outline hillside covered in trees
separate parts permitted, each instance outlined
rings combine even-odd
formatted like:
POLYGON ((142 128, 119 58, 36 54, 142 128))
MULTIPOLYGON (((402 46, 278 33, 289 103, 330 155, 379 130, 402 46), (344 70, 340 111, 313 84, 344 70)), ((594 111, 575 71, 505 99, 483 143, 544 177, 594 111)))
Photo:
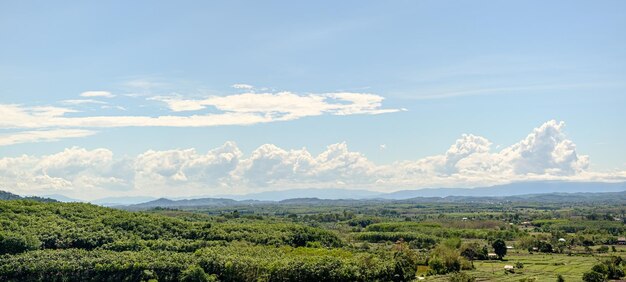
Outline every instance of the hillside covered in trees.
POLYGON ((170 211, 167 215, 129 212, 79 203, 42 203, 33 201, 18 200, 14 201, 0 201, 0 251, 3 255, 0 259, 0 281, 50 280, 69 281, 103 280, 114 281, 137 281, 155 278, 159 281, 175 281, 191 275, 197 275, 215 278, 226 281, 249 281, 256 277, 265 277, 268 281, 296 280, 313 280, 332 277, 336 280, 352 280, 357 281, 405 279, 415 274, 406 270, 415 268, 415 259, 399 250, 371 253, 341 248, 347 244, 333 232, 296 223, 248 218, 217 219, 200 214, 170 211))

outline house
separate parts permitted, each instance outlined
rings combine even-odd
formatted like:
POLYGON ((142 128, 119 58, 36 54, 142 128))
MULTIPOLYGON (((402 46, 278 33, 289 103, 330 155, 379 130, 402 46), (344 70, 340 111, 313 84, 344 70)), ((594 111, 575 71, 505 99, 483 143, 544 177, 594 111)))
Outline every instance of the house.
POLYGON ((617 241, 617 244, 622 245, 626 245, 626 237, 619 237, 617 241))
POLYGON ((566 239, 562 238, 561 238, 558 239, 559 242, 564 242, 562 243, 566 242, 566 239))
POLYGON ((515 272, 514 267, 513 265, 505 265, 504 267, 504 271, 507 272, 513 273, 515 272))
POLYGON ((497 259, 498 257, 498 255, 494 253, 488 253, 487 257, 490 259, 497 259))
POLYGON ((514 247, 512 246, 506 246, 506 249, 511 250, 509 249, 514 249, 514 247))
POLYGON ((529 228, 527 227, 532 227, 532 223, 528 221, 525 221, 520 224, 522 225, 524 225, 522 226, 529 228))

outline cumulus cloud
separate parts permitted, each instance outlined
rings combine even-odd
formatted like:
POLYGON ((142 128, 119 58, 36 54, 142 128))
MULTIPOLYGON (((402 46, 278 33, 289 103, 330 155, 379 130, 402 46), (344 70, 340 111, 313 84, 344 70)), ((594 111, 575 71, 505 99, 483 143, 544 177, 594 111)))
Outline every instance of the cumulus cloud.
POLYGON ((372 179, 375 166, 363 155, 356 152, 350 152, 345 143, 329 145, 319 156, 314 156, 304 148, 299 150, 285 150, 271 144, 262 145, 252 153, 250 157, 242 160, 233 175, 233 181, 248 186, 266 187, 279 185, 300 186, 332 186, 338 183, 349 184, 365 183, 372 179))
POLYGON ((221 147, 211 150, 205 154, 198 153, 195 149, 156 151, 150 150, 138 156, 135 161, 135 167, 136 179, 142 183, 153 183, 150 185, 174 185, 184 183, 196 184, 210 187, 224 183, 229 175, 236 167, 242 154, 236 145, 232 142, 227 142, 221 147))
POLYGON ((80 94, 81 97, 96 97, 107 98, 111 98, 115 97, 115 95, 107 91, 85 91, 80 94))
POLYGON ((501 154, 511 165, 515 173, 520 174, 544 174, 571 175, 582 171, 588 167, 589 163, 588 156, 577 154, 575 144, 566 138, 562 131, 565 123, 552 120, 545 123, 540 127, 536 129, 523 140, 516 144, 503 150, 501 154))
POLYGON ((370 161, 362 153, 350 151, 346 143, 331 144, 318 155, 311 154, 306 148, 287 150, 271 144, 263 144, 246 156, 232 141, 204 153, 194 149, 180 149, 161 151, 150 150, 133 158, 116 158, 111 151, 104 149, 87 150, 82 148, 71 148, 57 154, 39 157, 25 156, 0 158, 0 186, 24 194, 55 190, 83 198, 96 195, 99 191, 105 194, 112 189, 135 195, 155 195, 180 196, 236 193, 293 188, 364 188, 383 191, 425 187, 467 187, 489 185, 528 180, 566 180, 621 181, 626 180, 626 172, 621 171, 608 173, 588 171, 589 156, 579 154, 574 143, 563 134, 564 123, 551 120, 536 128, 523 140, 497 151, 492 151, 491 142, 486 138, 466 133, 455 141, 445 153, 416 160, 399 161, 389 165, 378 165, 370 161))
POLYGON ((28 194, 33 193, 52 193, 56 191, 72 192, 78 194, 95 193, 99 191, 126 190, 133 188, 133 171, 129 170, 128 159, 113 159, 113 154, 110 150, 104 149, 87 150, 83 148, 72 147, 56 154, 38 157, 32 156, 25 156, 0 158, 0 185, 16 192, 28 194))
POLYGON ((589 157, 577 153, 575 144, 564 135, 563 130, 565 123, 551 120, 536 128, 524 139, 497 152, 491 152, 491 142, 483 137, 465 134, 452 145, 445 154, 426 158, 412 162, 408 161, 400 162, 392 166, 395 174, 390 179, 402 179, 408 176, 434 180, 454 185, 463 184, 470 186, 503 183, 518 180, 542 179, 577 178, 588 173, 589 157))

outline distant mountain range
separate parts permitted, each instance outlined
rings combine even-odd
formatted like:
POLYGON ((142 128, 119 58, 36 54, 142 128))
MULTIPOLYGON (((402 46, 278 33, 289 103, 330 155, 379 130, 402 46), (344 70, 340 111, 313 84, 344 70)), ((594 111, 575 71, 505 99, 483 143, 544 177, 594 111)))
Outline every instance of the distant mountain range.
MULTIPOLYGON (((388 193, 377 192, 360 189, 294 189, 279 191, 273 191, 241 195, 225 195, 217 197, 199 197, 183 199, 175 199, 157 198, 146 196, 124 197, 111 197, 90 201, 94 204, 106 206, 126 206, 139 209, 158 207, 222 206, 241 205, 252 205, 270 203, 281 203, 286 204, 299 202, 316 203, 322 202, 329 203, 352 202, 349 200, 358 200, 372 202, 390 200, 406 200, 411 198, 413 202, 426 201, 476 201, 481 199, 488 201, 494 198, 503 197, 514 200, 531 199, 527 197, 514 197, 522 195, 533 195, 535 201, 542 201, 542 198, 556 200, 563 198, 567 199, 573 193, 612 193, 626 191, 626 182, 612 183, 598 182, 536 181, 534 182, 521 182, 488 187, 470 188, 430 188, 411 190, 404 190, 388 193)), ((44 196, 48 198, 63 202, 79 202, 81 201, 56 194, 44 196)), ((0 199, 20 196, 6 192, 1 192, 0 199)), ((581 199, 583 195, 577 195, 575 199, 581 199)))
POLYGON ((152 201, 158 198, 153 197, 145 196, 133 196, 131 197, 111 197, 103 198, 96 200, 90 202, 90 203, 103 206, 113 206, 126 205, 130 205, 147 202, 152 201))
POLYGON ((296 198, 311 198, 336 199, 361 199, 378 197, 385 194, 385 193, 359 189, 290 189, 292 190, 272 191, 242 195, 221 195, 220 198, 225 198, 237 200, 248 200, 271 201, 278 201, 296 198))
POLYGON ((53 199, 60 202, 83 202, 80 200, 72 198, 59 194, 49 194, 47 195, 42 195, 41 197, 52 199, 53 199))
POLYGON ((406 190, 390 193, 379 193, 363 190, 318 189, 281 191, 252 194, 236 197, 243 200, 238 200, 226 198, 209 198, 173 200, 163 198, 144 203, 126 206, 132 209, 144 209, 156 207, 182 207, 205 206, 230 206, 276 204, 294 205, 299 204, 360 204, 386 202, 409 202, 413 203, 426 202, 499 202, 505 201, 520 202, 588 202, 592 201, 617 202, 626 203, 626 182, 619 183, 581 182, 526 182, 480 188, 446 188, 411 190, 406 190))
POLYGON ((613 183, 599 182, 573 182, 551 181, 538 181, 534 182, 522 182, 478 188, 431 188, 415 190, 405 190, 384 194, 377 197, 388 199, 404 199, 418 197, 436 197, 459 196, 486 197, 498 197, 522 195, 535 194, 558 193, 578 193, 615 192, 626 191, 626 182, 613 183))
POLYGON ((264 202, 253 200, 245 200, 239 201, 231 199, 219 198, 208 198, 192 199, 172 200, 164 198, 160 198, 155 200, 138 204, 128 206, 130 207, 140 209, 144 208, 163 207, 183 207, 206 206, 210 206, 214 207, 219 206, 225 206, 246 205, 258 203, 264 203, 264 202))
POLYGON ((398 200, 419 197, 437 197, 460 196, 485 197, 496 197, 535 194, 556 193, 576 193, 599 192, 613 192, 626 191, 626 182, 613 183, 599 182, 574 182, 552 181, 537 181, 533 182, 521 182, 487 187, 469 188, 429 188, 410 190, 404 190, 388 193, 377 192, 365 190, 339 189, 296 189, 281 191, 274 191, 242 195, 225 195, 219 197, 228 199, 243 200, 280 201, 288 199, 301 198, 338 199, 370 199, 374 198, 398 200))

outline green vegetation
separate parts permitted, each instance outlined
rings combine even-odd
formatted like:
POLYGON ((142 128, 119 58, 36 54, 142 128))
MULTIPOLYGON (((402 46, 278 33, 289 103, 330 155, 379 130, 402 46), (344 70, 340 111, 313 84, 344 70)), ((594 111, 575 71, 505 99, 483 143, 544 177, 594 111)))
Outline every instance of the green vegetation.
POLYGON ((316 200, 314 205, 307 204, 307 198, 279 204, 158 208, 133 212, 80 203, 63 203, 11 197, 9 201, 0 201, 0 281, 412 281, 424 276, 427 281, 600 281, 624 277, 626 245, 617 245, 618 237, 624 237, 624 205, 590 203, 502 202, 479 203, 469 202, 436 203, 333 201, 316 200))
POLYGON ((599 263, 593 266, 589 272, 585 272, 583 276, 583 280, 588 282, 603 281, 609 279, 614 280, 619 279, 625 276, 624 269, 626 265, 620 256, 615 256, 610 258, 606 259, 599 263))

